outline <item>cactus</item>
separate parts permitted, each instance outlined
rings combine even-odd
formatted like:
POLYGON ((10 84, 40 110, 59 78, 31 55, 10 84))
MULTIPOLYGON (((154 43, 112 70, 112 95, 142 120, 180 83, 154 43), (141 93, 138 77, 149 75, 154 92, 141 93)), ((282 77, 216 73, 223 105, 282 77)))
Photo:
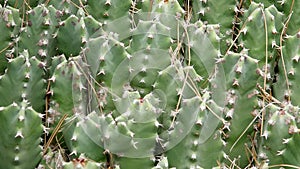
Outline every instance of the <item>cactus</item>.
POLYGON ((0 5, 0 118, 1 150, 9 153, 0 155, 0 166, 14 168, 203 168, 228 168, 299 167, 299 156, 296 150, 299 148, 299 93, 297 85, 298 81, 299 39, 299 1, 280 1, 258 0, 249 1, 183 0, 122 0, 28 1, 1 0, 0 5))
POLYGON ((12 47, 14 43, 15 34, 18 29, 20 19, 21 18, 15 17, 19 15, 17 10, 13 8, 5 8, 0 5, 1 9, 1 21, 0 23, 1 27, 1 31, 3 32, 0 37, 1 38, 0 53, 0 68, 1 76, 3 73, 7 66, 7 59, 4 58, 8 57, 12 57, 13 50, 12 47))
POLYGON ((284 43, 283 43, 281 51, 282 55, 278 63, 278 69, 282 70, 280 71, 279 71, 276 77, 276 81, 277 81, 274 85, 274 95, 280 100, 287 101, 291 101, 293 105, 297 106, 298 104, 299 106, 299 97, 297 94, 299 89, 296 86, 297 80, 298 82, 298 78, 296 75, 297 70, 299 69, 297 65, 298 63, 298 59, 300 55, 299 46, 300 42, 300 38, 299 31, 298 33, 292 36, 287 36, 284 43))
POLYGON ((99 21, 112 20, 128 15, 129 10, 132 2, 129 0, 120 1, 114 0, 101 0, 100 2, 96 0, 89 0, 91 1, 87 1, 87 4, 86 11, 99 21))
POLYGON ((224 54, 232 42, 232 37, 236 30, 235 30, 234 26, 235 20, 235 15, 236 17, 239 13, 239 5, 236 5, 237 1, 228 1, 222 0, 224 1, 211 0, 205 1, 207 0, 200 0, 198 1, 193 1, 191 5, 193 10, 192 22, 193 21, 198 21, 201 17, 201 20, 207 24, 217 24, 220 34, 219 34, 221 41, 221 53, 224 54))
POLYGON ((269 110, 267 114, 269 120, 267 121, 263 135, 264 139, 264 143, 263 143, 259 157, 264 160, 269 159, 269 166, 281 164, 288 164, 292 166, 299 166, 299 155, 295 151, 295 147, 296 149, 299 145, 298 141, 299 139, 298 131, 299 132, 298 126, 296 120, 295 115, 299 111, 297 107, 293 107, 292 105, 287 105, 283 107, 273 105, 269 110))
POLYGON ((57 11, 55 8, 51 7, 47 8, 43 5, 38 5, 38 6, 33 9, 34 10, 27 11, 28 15, 28 19, 26 21, 27 26, 21 29, 20 36, 18 43, 18 50, 16 50, 16 52, 24 50, 28 50, 29 54, 35 56, 40 60, 45 60, 46 56, 50 55, 54 55, 54 48, 51 46, 54 46, 53 37, 53 35, 56 30, 56 25, 58 25, 59 19, 60 18, 53 17, 56 15, 54 15, 57 11))
POLYGON ((7 5, 13 7, 17 9, 21 9, 23 7, 27 9, 29 9, 29 7, 33 7, 37 6, 38 2, 38 0, 35 0, 28 2, 25 1, 25 2, 22 0, 21 1, 15 0, 8 1, 6 0, 1 0, 0 3, 4 5, 5 6, 7 5))
POLYGON ((41 159, 41 154, 42 148, 40 145, 41 140, 41 136, 43 129, 42 122, 42 118, 41 114, 37 113, 30 105, 28 101, 24 100, 19 103, 13 103, 5 107, 1 107, 0 115, 1 123, 1 145, 0 150, 7 153, 1 153, 1 169, 6 167, 11 168, 34 168, 38 164, 41 159))
POLYGON ((43 100, 46 92, 45 87, 45 82, 43 78, 44 74, 44 68, 45 64, 39 61, 34 57, 29 58, 28 51, 24 51, 20 56, 14 59, 10 59, 7 68, 6 73, 1 77, 0 82, 1 86, 0 91, 1 95, 3 96, 0 102, 0 106, 7 106, 13 103, 13 102, 18 103, 22 102, 23 99, 27 99, 31 104, 34 109, 39 112, 42 112, 44 108, 44 104, 43 100), (34 93, 33 91, 34 88, 34 93))
POLYGON ((253 134, 253 129, 247 129, 254 117, 253 117, 252 113, 256 112, 259 107, 256 97, 256 84, 259 79, 259 75, 255 71, 258 67, 258 61, 252 58, 245 52, 244 54, 237 54, 233 53, 226 56, 225 59, 224 70, 229 73, 226 74, 227 80, 227 85, 228 89, 226 95, 226 102, 225 115, 228 120, 228 122, 223 128, 225 134, 224 138, 226 142, 226 146, 225 150, 226 156, 226 161, 229 160, 237 161, 242 164, 247 164, 247 159, 246 154, 244 151, 245 144, 250 144, 248 137, 248 135, 253 134))
POLYGON ((61 17, 63 21, 64 20, 72 15, 72 14, 75 15, 77 14, 79 9, 78 7, 85 4, 79 4, 83 2, 79 0, 69 1, 52 0, 50 1, 44 1, 46 2, 40 1, 39 4, 43 4, 49 6, 53 6, 57 11, 56 15, 53 16, 61 17))
POLYGON ((297 18, 298 15, 299 17, 299 11, 294 9, 297 9, 300 5, 299 1, 278 1, 278 3, 275 3, 275 5, 278 9, 280 12, 281 10, 284 15, 285 19, 285 22, 286 30, 284 30, 284 33, 286 33, 290 35, 297 34, 295 33, 299 32, 299 27, 295 25, 299 25, 299 21, 297 18))
POLYGON ((79 54, 83 45, 84 41, 85 41, 83 37, 84 37, 83 24, 83 20, 80 19, 73 15, 72 15, 60 23, 60 27, 56 37, 57 41, 57 44, 58 52, 62 54, 62 53, 66 55, 67 58, 71 56, 75 56, 79 54), (70 43, 69 39, 73 39, 70 43))

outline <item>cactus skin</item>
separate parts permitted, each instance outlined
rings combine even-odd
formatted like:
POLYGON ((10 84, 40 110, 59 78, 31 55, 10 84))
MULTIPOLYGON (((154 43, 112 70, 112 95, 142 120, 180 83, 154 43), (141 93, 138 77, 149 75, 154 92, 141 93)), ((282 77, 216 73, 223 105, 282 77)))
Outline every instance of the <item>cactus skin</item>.
POLYGON ((120 1, 116 0, 103 0, 99 1, 95 0, 88 0, 87 3, 86 11, 97 20, 103 22, 107 20, 111 20, 111 21, 120 17, 126 16, 127 15, 130 8, 132 2, 129 0, 120 1))
POLYGON ((40 136, 42 135, 43 129, 41 115, 32 109, 27 100, 23 100, 22 102, 18 103, 13 103, 5 107, 1 107, 0 116, 1 121, 0 126, 1 143, 0 148, 1 151, 7 153, 1 153, 0 166, 2 168, 34 168, 38 164, 41 159, 41 153, 42 147, 38 145, 40 145, 41 140, 40 136))
MULTIPOLYGON (((112 152, 121 156, 129 150, 133 152, 136 146, 144 154, 135 154, 136 157, 149 156, 153 155, 152 149, 155 148, 157 139, 159 139, 157 131, 160 124, 158 120, 145 110, 152 108, 157 109, 156 101, 151 97, 155 96, 165 102, 159 91, 166 91, 166 96, 168 99, 168 106, 165 111, 169 113, 176 106, 179 87, 182 86, 183 72, 189 70, 181 70, 179 61, 175 61, 174 65, 170 65, 171 61, 169 57, 160 57, 160 63, 157 62, 157 53, 162 51, 167 56, 167 53, 163 51, 169 49, 172 40, 168 37, 169 33, 167 27, 158 23, 148 22, 141 21, 133 33, 133 40, 127 54, 124 50, 122 43, 116 42, 111 45, 115 47, 108 47, 111 53, 120 53, 125 58, 118 66, 118 61, 111 62, 105 59, 115 59, 110 57, 110 53, 106 53, 105 48, 99 57, 104 56, 104 67, 100 64, 100 69, 103 67, 104 84, 107 85, 111 83, 113 91, 120 97, 126 93, 122 93, 123 85, 127 83, 127 77, 117 77, 126 71, 131 80, 130 83, 140 93, 128 91, 129 100, 121 101, 127 105, 120 109, 117 96, 115 103, 117 109, 112 114, 116 120, 117 126, 113 119, 100 117, 94 112, 88 112, 86 118, 82 117, 82 111, 76 112, 80 114, 75 115, 79 120, 77 123, 72 135, 68 136, 71 131, 66 127, 64 135, 73 154, 80 153, 90 154, 81 142, 86 140, 85 136, 79 133, 85 132, 88 136, 95 143, 102 147, 108 148, 112 152), (123 142, 128 142, 129 149, 124 152, 120 151, 123 148, 112 141, 119 140, 123 142), (133 119, 138 122, 146 116, 151 116, 149 122, 140 124, 130 121, 133 119), (148 46, 137 46, 137 44, 146 44, 142 42, 136 43, 135 41, 141 39, 146 39, 148 46), (156 34, 156 30, 150 30, 153 28, 164 29, 164 35, 156 34), (141 98, 143 99, 143 103, 136 107, 132 104, 141 98), (139 117, 134 115, 137 108, 141 112, 146 111, 139 117), (134 137, 128 140, 119 136, 119 132, 130 138, 134 133, 134 137), (150 54, 149 58, 145 60, 144 64, 140 65, 137 63, 142 62, 146 54, 150 54), (149 140, 145 147, 142 142, 139 144, 140 137, 145 138, 141 141, 149 140), (98 127, 106 123, 108 124, 108 129, 103 129, 98 127), (160 39, 164 39, 165 45, 159 45, 160 39), (143 50, 147 51, 150 46, 150 53, 139 52, 139 50, 143 50), (144 78, 147 84, 146 86, 140 81, 144 78), (125 111, 131 112, 130 116, 126 117, 125 111), (128 71, 128 65, 134 69, 134 71, 128 71), (153 41, 149 36, 149 32, 153 34, 153 41), (176 72, 176 67, 179 68, 179 76, 176 72), (106 67, 106 63, 114 65, 106 67), (148 69, 146 75, 143 69, 148 69), (171 90, 166 90, 167 85, 171 90), (100 133, 95 136, 95 132, 100 133), (98 130, 90 130, 94 128, 98 130)), ((178 114, 181 114, 176 122, 178 126, 189 124, 187 121, 193 121, 193 116, 190 117, 182 115, 193 110, 193 114, 197 113, 197 107, 198 99, 193 98, 194 94, 187 86, 183 91, 183 96, 184 102, 178 114)), ((79 73, 72 63, 78 63, 75 58, 74 62, 71 60, 57 66, 60 69, 56 69, 59 73, 54 72, 53 79, 61 78, 60 81, 68 81, 71 77, 67 71, 61 71, 66 68, 72 72, 73 80, 79 80, 72 83, 74 89, 80 93, 86 89, 77 86, 84 86, 77 77, 84 72, 79 73), (66 75, 70 77, 69 78, 62 77, 66 75), (67 63, 72 64, 67 67, 67 63)), ((57 87, 62 86, 54 82, 53 95, 53 99, 59 101, 59 106, 64 107, 64 104, 72 106, 72 103, 68 104, 62 101, 64 96, 60 95, 57 87)), ((171 133, 165 131, 161 131, 164 143, 171 145, 175 143, 168 143, 168 136, 174 137, 181 132, 176 130, 171 133)), ((154 165, 148 158, 143 158, 135 161, 140 164, 148 163, 154 165)), ((130 166, 130 163, 124 165, 122 157, 117 157, 118 161, 122 167, 130 166)), ((77 99, 80 101, 81 96, 73 96, 73 103, 76 108, 77 99)), ((101 37, 93 40, 106 43, 101 37)), ((93 48, 89 48, 89 53, 98 49, 93 48)), ((165 118, 170 118, 170 114, 164 114, 165 118)), ((171 120, 166 124, 166 128, 170 126, 171 120)), ((63 83, 70 87, 70 83, 63 83)), ((164 105, 157 105, 163 108, 164 105)), ((94 157, 89 155, 90 159, 94 157)), ((88 60, 90 56, 86 56, 88 60)))
POLYGON ((279 32, 282 28, 282 14, 273 6, 267 7, 269 8, 264 8, 263 4, 251 3, 248 10, 245 12, 244 17, 243 27, 241 30, 243 33, 241 37, 241 43, 245 49, 249 49, 249 55, 256 59, 260 60, 264 60, 266 53, 266 49, 268 49, 268 59, 274 57, 276 53, 274 52, 275 48, 279 41, 279 32), (255 42, 265 42, 263 43, 257 43, 255 42), (267 32, 267 35, 264 33, 267 32), (268 42, 268 44, 265 43, 268 42))
MULTIPOLYGON (((191 167, 200 168, 210 168, 218 165, 217 161, 221 161, 223 154, 223 146, 224 148, 223 142, 221 138, 220 132, 218 130, 214 133, 212 133, 212 137, 207 138, 204 143, 202 134, 204 126, 202 126, 208 118, 207 117, 211 112, 207 111, 200 111, 198 115, 197 120, 192 129, 189 133, 186 138, 173 148, 166 152, 166 156, 168 157, 168 164, 170 167, 187 168, 191 167)), ((211 104, 208 105, 211 106, 211 104)))
POLYGON ((275 3, 275 5, 278 9, 279 10, 283 13, 286 20, 289 18, 289 21, 284 23, 288 24, 287 25, 287 29, 285 33, 286 33, 289 35, 293 35, 299 32, 299 19, 297 19, 300 13, 299 10, 297 10, 300 6, 300 2, 298 1, 280 1, 277 3, 275 3))
POLYGON ((193 167, 196 168, 211 168, 218 165, 217 162, 222 160, 224 144, 219 131, 220 125, 220 119, 217 118, 216 115, 220 117, 224 121, 222 118, 222 111, 219 106, 224 105, 224 93, 222 85, 215 81, 215 77, 211 79, 212 74, 217 74, 221 76, 218 71, 215 71, 215 66, 219 66, 215 62, 219 56, 219 52, 218 48, 220 43, 217 39, 213 27, 207 26, 209 27, 208 32, 204 31, 204 26, 200 21, 189 27, 188 30, 190 38, 190 42, 186 42, 191 44, 191 63, 195 69, 189 69, 189 76, 194 78, 191 83, 202 86, 207 78, 211 81, 211 86, 219 86, 218 90, 212 89, 212 96, 208 93, 202 93, 201 100, 200 109, 196 118, 196 120, 193 124, 193 127, 186 137, 177 145, 165 153, 168 158, 168 165, 172 167, 185 168, 193 167), (202 44, 200 49, 193 45, 196 44, 202 44), (209 52, 202 52, 205 51, 209 48, 209 52), (194 37, 193 34, 199 35, 194 37), (206 106, 210 107, 209 111, 206 106), (211 99, 214 98, 216 102, 211 99), (207 153, 209 152, 215 152, 213 153, 207 153), (214 115, 211 111, 215 113, 214 115))
POLYGON ((247 164, 247 158, 244 152, 244 147, 246 143, 249 144, 249 141, 246 135, 250 135, 254 130, 248 129, 244 135, 240 138, 239 137, 244 131, 251 122, 253 118, 251 114, 258 106, 257 100, 255 96, 255 88, 257 81, 259 78, 255 71, 258 67, 257 60, 253 59, 246 54, 241 54, 229 53, 224 59, 224 72, 226 72, 226 86, 227 90, 226 95, 226 106, 224 110, 227 121, 222 128, 224 133, 223 138, 226 143, 224 151, 226 155, 225 156, 224 162, 229 162, 227 157, 232 160, 237 160, 243 167, 243 164, 247 164), (239 141, 236 143, 237 139, 239 141))
MULTIPOLYGON (((104 152, 104 151, 103 147, 98 146, 83 129, 83 128, 78 120, 72 120, 72 118, 71 118, 67 121, 69 125, 64 129, 63 134, 66 141, 67 146, 70 147, 71 154, 75 157, 79 157, 81 153, 84 153, 87 158, 92 159, 96 161, 104 161, 104 154, 101 153, 104 152)), ((97 132, 97 129, 92 129, 94 130, 89 132, 97 132)))
POLYGON ((292 36, 287 36, 287 37, 284 42, 282 48, 282 53, 283 57, 279 60, 278 65, 280 71, 278 72, 277 81, 274 85, 274 93, 276 97, 280 100, 285 101, 291 101, 292 104, 296 106, 300 104, 299 101, 299 96, 297 93, 299 92, 299 88, 297 86, 298 80, 299 82, 299 78, 300 77, 296 76, 299 69, 298 63, 300 54, 299 43, 300 45, 300 34, 298 31, 298 33, 292 36), (289 86, 286 86, 288 82, 289 86), (289 92, 287 87, 289 87, 289 92), (283 63, 284 61, 284 65, 283 67, 283 63))
POLYGON ((55 13, 63 19, 61 20, 66 20, 69 16, 73 14, 75 15, 77 14, 79 9, 77 7, 81 5, 80 2, 85 2, 83 1, 81 1, 75 0, 71 2, 69 1, 51 0, 52 1, 42 2, 40 0, 40 4, 43 4, 49 6, 49 7, 52 6, 59 12, 57 13, 55 13))
POLYGON ((59 53, 64 54, 65 54, 67 58, 71 56, 77 56, 80 52, 84 42, 85 42, 84 37, 84 32, 85 34, 83 27, 83 20, 73 15, 72 15, 60 23, 60 27, 58 32, 57 35, 57 46, 59 53), (73 39, 70 43, 69 39, 73 39))
POLYGON ((80 81, 79 76, 80 72, 78 69, 74 60, 68 62, 65 57, 63 55, 58 58, 61 63, 59 63, 56 67, 52 76, 50 80, 53 84, 52 86, 51 93, 53 96, 53 100, 56 101, 52 103, 53 105, 52 110, 53 108, 53 112, 57 112, 61 115, 67 114, 70 116, 74 115, 73 114, 72 108, 74 108, 76 99, 78 101, 79 96, 80 95, 75 93, 74 96, 72 91, 73 87, 72 85, 78 85, 75 87, 80 87, 80 81), (75 81, 79 83, 76 84, 75 81))
POLYGON ((0 82, 1 85, 0 90, 0 94, 3 96, 0 102, 0 106, 8 106, 14 102, 19 103, 24 99, 26 99, 30 102, 33 107, 33 109, 39 112, 42 112, 44 108, 44 104, 43 99, 45 95, 46 91, 45 90, 44 71, 43 69, 45 64, 39 61, 34 57, 29 58, 28 51, 23 51, 18 58, 9 60, 9 62, 6 73, 1 77, 0 82))
POLYGON ((263 160, 269 159, 268 165, 270 166, 274 165, 287 164, 297 166, 299 166, 299 159, 300 157, 296 151, 296 149, 299 145, 299 134, 298 136, 299 131, 297 121, 299 117, 295 118, 295 114, 297 114, 299 110, 298 108, 291 105, 286 105, 284 108, 273 105, 272 107, 270 106, 267 114, 268 120, 266 124, 263 136, 264 139, 262 148, 261 148, 259 153, 259 157, 263 160))
POLYGON ((3 32, 1 36, 0 37, 0 41, 2 42, 0 45, 0 72, 1 76, 3 74, 7 64, 7 60, 4 58, 6 58, 5 54, 7 54, 4 52, 6 47, 7 49, 10 45, 11 38, 12 34, 12 28, 10 28, 10 24, 8 23, 12 22, 12 18, 10 12, 11 14, 11 10, 10 10, 3 8, 0 5, 1 9, 0 8, 2 14, 3 13, 1 18, 0 19, 0 28, 2 31, 3 32))
POLYGON ((39 146, 41 142, 41 136, 43 132, 42 117, 44 116, 40 114, 44 109, 44 102, 43 100, 46 92, 45 87, 45 83, 43 79, 44 75, 44 71, 43 69, 45 64, 34 57, 29 57, 28 51, 19 54, 19 57, 9 60, 5 74, 1 76, 0 83, 0 92, 2 96, 0 104, 1 106, 0 118, 2 122, 0 127, 2 132, 1 151, 6 152, 8 154, 1 153, 2 157, 1 158, 1 168, 34 168, 39 162, 41 158, 41 153, 42 147, 39 146))
POLYGON ((25 2, 22 0, 20 1, 16 0, 12 0, 5 2, 5 0, 1 0, 0 3, 3 4, 13 7, 17 9, 21 9, 23 7, 21 6, 26 6, 26 8, 27 10, 29 5, 29 7, 33 7, 37 6, 38 2, 38 0, 34 0, 29 2, 25 2))
POLYGON ((28 50, 29 54, 33 56, 36 56, 39 60, 43 61, 50 62, 50 58, 56 54, 55 45, 54 35, 57 30, 57 26, 59 25, 60 19, 60 15, 57 15, 58 11, 54 8, 52 6, 48 7, 44 5, 39 5, 31 10, 26 12, 29 14, 27 15, 28 19, 26 21, 27 26, 21 29, 19 40, 18 50, 17 51, 28 50))
POLYGON ((18 29, 20 21, 20 18, 17 17, 19 14, 18 10, 10 7, 5 8, 0 5, 0 11, 1 15, 0 17, 0 21, 1 33, 2 31, 0 38, 1 43, 0 46, 0 74, 2 75, 7 66, 7 57, 12 57, 14 52, 14 50, 12 46, 16 40, 15 34, 18 29))
MULTIPOLYGON (((123 1, 113 0, 63 1, 57 0, 45 1, 11 1, 0 1, 0 27, 1 31, 0 40, 0 105, 1 135, 8 139, 7 131, 12 133, 9 139, 3 141, 1 149, 13 140, 14 145, 18 141, 27 145, 29 140, 35 143, 34 149, 22 150, 19 145, 19 154, 27 153, 36 158, 30 168, 51 168, 65 167, 92 168, 107 167, 104 151, 108 150, 112 152, 115 168, 197 168, 230 167, 235 164, 242 168, 268 166, 284 164, 299 165, 299 158, 296 151, 299 147, 298 126, 298 92, 299 28, 299 1, 272 2, 268 0, 237 1, 195 0, 190 3, 193 14, 186 14, 188 1, 178 0, 151 0, 123 1), (42 134, 42 120, 38 117, 43 110, 47 110, 46 126, 50 128, 50 133, 63 115, 67 114, 68 118, 61 127, 64 143, 58 143, 66 152, 54 149, 54 141, 41 161, 41 149, 37 148, 42 134), (269 92, 280 102, 270 102, 257 87, 257 83, 269 92), (18 125, 23 127, 22 131, 34 133, 34 137, 18 134, 18 125), (253 153, 248 161, 246 147, 259 154, 257 158, 253 153), (20 125, 27 121, 37 126, 32 128, 20 125), (23 119, 20 115, 22 111, 33 116, 23 119), (65 162, 64 155, 71 157, 70 162, 65 162), (45 79, 49 79, 50 90, 45 84, 45 79), (45 106, 46 88, 48 101, 45 106), (259 124, 265 124, 260 131, 259 124), (183 133, 187 135, 180 139, 183 133)), ((19 164, 20 168, 26 168, 29 163, 20 157, 20 163, 12 163, 4 158, 14 159, 14 154, 1 158, 7 166, 19 164)), ((10 147, 12 153, 16 153, 15 147, 10 147)))
POLYGON ((234 33, 233 26, 234 21, 235 23, 235 16, 238 13, 236 4, 237 2, 233 0, 220 0, 222 1, 216 0, 200 0, 196 1, 193 1, 191 5, 193 6, 193 16, 192 21, 195 22, 199 20, 199 19, 207 24, 217 24, 219 28, 219 37, 221 41, 220 48, 222 54, 225 54, 226 51, 232 42, 232 37, 234 33))

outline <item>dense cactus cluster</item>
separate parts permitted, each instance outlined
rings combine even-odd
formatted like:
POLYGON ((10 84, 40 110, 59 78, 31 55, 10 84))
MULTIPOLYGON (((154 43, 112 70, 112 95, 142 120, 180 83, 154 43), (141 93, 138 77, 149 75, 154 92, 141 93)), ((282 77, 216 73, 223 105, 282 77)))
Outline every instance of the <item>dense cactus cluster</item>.
POLYGON ((122 169, 143 168, 163 169, 172 168, 281 168, 300 168, 300 154, 296 151, 300 148, 299 123, 299 95, 298 78, 300 51, 300 1, 254 0, 82 0, 65 1, 57 0, 38 0, 34 1, 0 0, 0 151, 0 168, 118 168, 122 169))

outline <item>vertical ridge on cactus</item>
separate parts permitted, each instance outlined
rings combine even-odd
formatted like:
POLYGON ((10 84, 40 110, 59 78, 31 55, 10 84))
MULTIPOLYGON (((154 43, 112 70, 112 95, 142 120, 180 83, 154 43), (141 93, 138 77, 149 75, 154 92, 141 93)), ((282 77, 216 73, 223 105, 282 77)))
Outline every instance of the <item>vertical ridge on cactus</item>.
POLYGON ((299 70, 300 46, 299 17, 300 1, 295 0, 285 1, 255 0, 249 1, 227 0, 76 0, 69 1, 52 0, 0 0, 0 150, 7 153, 0 153, 0 168, 104 168, 115 169, 150 168, 157 169, 180 168, 271 168, 276 166, 299 168, 299 99, 298 74, 299 70))

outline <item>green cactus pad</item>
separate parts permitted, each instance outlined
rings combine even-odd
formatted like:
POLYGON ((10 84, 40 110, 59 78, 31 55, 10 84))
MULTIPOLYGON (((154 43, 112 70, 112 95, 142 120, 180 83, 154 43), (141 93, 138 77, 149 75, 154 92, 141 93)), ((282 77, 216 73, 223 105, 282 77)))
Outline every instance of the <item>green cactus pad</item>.
POLYGON ((40 147, 41 137, 43 130, 41 115, 35 111, 31 107, 26 100, 23 100, 20 104, 13 103, 6 107, 1 107, 0 116, 1 121, 0 126, 1 143, 0 148, 1 152, 7 152, 5 153, 1 153, 0 158, 1 163, 0 164, 0 168, 34 168, 38 164, 41 159, 41 153, 42 147, 40 147))

